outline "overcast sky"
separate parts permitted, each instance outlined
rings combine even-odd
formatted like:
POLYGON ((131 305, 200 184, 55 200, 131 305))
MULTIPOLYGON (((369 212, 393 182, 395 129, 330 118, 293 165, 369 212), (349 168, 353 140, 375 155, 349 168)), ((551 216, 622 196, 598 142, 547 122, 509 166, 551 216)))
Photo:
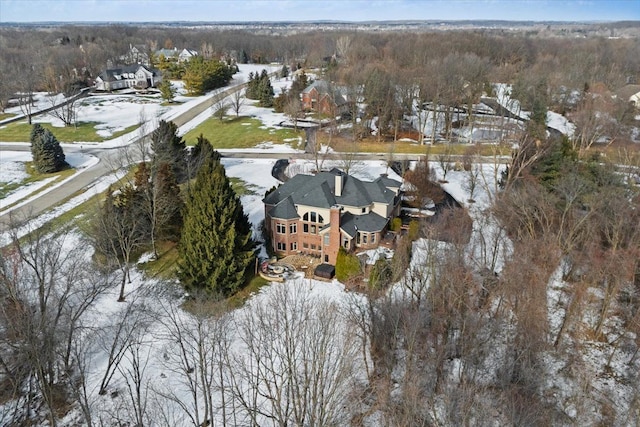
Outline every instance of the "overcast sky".
POLYGON ((251 1, 207 0, 0 0, 0 22, 85 21, 103 22, 107 21, 126 22, 209 21, 294 21, 327 20, 361 21, 372 20, 452 20, 482 19, 552 21, 591 21, 640 20, 640 0, 328 0, 255 0, 251 1))

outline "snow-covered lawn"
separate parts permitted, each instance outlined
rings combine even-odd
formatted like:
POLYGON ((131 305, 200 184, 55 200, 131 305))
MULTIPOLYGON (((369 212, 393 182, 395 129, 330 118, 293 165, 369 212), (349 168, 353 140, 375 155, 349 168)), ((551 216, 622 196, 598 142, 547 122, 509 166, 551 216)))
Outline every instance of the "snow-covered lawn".
MULTIPOLYGON (((204 390, 198 388, 195 400, 191 382, 203 373, 193 370, 202 344, 211 374, 213 413, 209 415, 213 423, 250 424, 250 414, 242 408, 241 400, 254 398, 264 412, 275 411, 276 403, 264 397, 267 387, 283 387, 284 382, 293 380, 291 373, 308 368, 296 364, 308 360, 306 340, 323 332, 323 315, 331 314, 330 334, 325 337, 330 349, 312 356, 325 356, 332 367, 338 355, 349 354, 353 372, 340 378, 332 377, 338 395, 332 408, 342 410, 349 404, 344 379, 350 379, 349 385, 367 383, 362 357, 367 358, 368 348, 350 328, 345 315, 352 305, 366 298, 347 291, 341 283, 298 279, 263 287, 244 307, 204 323, 207 334, 205 344, 196 342, 200 319, 181 308, 185 296, 179 287, 146 277, 141 270, 135 269, 126 288, 126 303, 117 303, 117 285, 97 300, 84 320, 94 333, 83 337, 90 349, 87 359, 87 402, 96 419, 108 423, 118 420, 132 420, 132 403, 129 393, 135 362, 142 362, 142 379, 150 424, 193 425, 195 409, 202 410, 204 390), (104 395, 97 394, 108 365, 108 346, 127 312, 141 313, 144 326, 137 330, 135 342, 128 348, 104 395), (291 344, 281 340, 291 332, 297 333, 293 350, 296 355, 294 369, 285 375, 289 366, 278 351, 291 344), (256 362, 258 356, 273 358, 269 367, 272 382, 267 384, 255 374, 260 367, 256 362), (299 316, 298 330, 283 331, 284 319, 299 316), (212 344, 212 336, 229 349, 222 362, 218 347, 212 344), (223 413, 223 397, 228 412, 231 405, 239 418, 230 421, 230 412, 223 413), (186 339, 188 351, 178 346, 178 339, 186 339), (258 341, 259 349, 250 349, 251 338, 258 341), (361 347, 356 356, 351 346, 361 347)), ((569 418, 579 424, 595 413, 580 414, 586 408, 574 405, 582 390, 594 388, 597 396, 605 396, 618 408, 628 408, 634 392, 625 382, 628 354, 609 345, 616 338, 612 328, 605 328, 606 342, 586 342, 581 357, 586 374, 581 378, 566 371, 563 355, 544 353, 541 369, 546 381, 540 392, 550 397, 569 418), (604 366, 609 357, 612 364, 604 366)), ((443 188, 468 210, 473 222, 471 240, 465 249, 466 260, 477 272, 486 268, 493 273, 500 273, 513 254, 512 242, 488 210, 496 191, 502 165, 478 164, 476 188, 472 198, 469 192, 471 172, 448 170, 443 188)), ((264 214, 263 197, 266 191, 279 182, 270 175, 275 160, 222 158, 227 175, 243 181, 249 192, 240 199, 257 236, 264 214)), ((413 245, 412 260, 404 278, 391 286, 390 295, 399 298, 426 297, 432 265, 449 248, 448 244, 420 238, 413 245)), ((547 315, 550 336, 558 334, 568 309, 565 290, 570 284, 563 282, 560 264, 547 285, 547 315)), ((3 152, 0 158, 0 182, 22 182, 26 177, 23 164, 31 158, 28 153, 3 152)), ((32 221, 27 227, 37 227, 85 201, 119 178, 110 174, 94 184, 90 190, 32 221)), ((351 173, 361 179, 372 180, 384 173, 395 179, 401 179, 382 161, 363 161, 351 166, 351 173)), ((130 121, 135 124, 142 108, 122 100, 129 118, 112 106, 108 125, 114 130, 130 121)), ((246 104, 242 114, 257 117, 267 126, 276 126, 284 116, 246 104)), ((486 371, 479 374, 489 384, 506 350, 502 345, 486 356, 486 371)), ((447 374, 453 383, 459 380, 465 361, 454 357, 447 366, 447 374)), ((289 165, 289 174, 309 172, 317 167, 313 161, 295 160, 289 165)), ((89 167, 95 159, 81 154, 70 154, 66 159, 76 168, 89 167)), ((287 154, 297 150, 267 143, 245 152, 272 150, 287 154)), ((505 106, 521 114, 516 103, 509 100, 506 87, 498 87, 499 97, 505 106)), ((76 407, 60 424, 67 426, 81 424, 81 413, 76 407)), ((571 125, 551 114, 549 126, 569 132, 571 125)), ((369 263, 390 255, 386 250, 368 251, 369 263)), ((184 133, 212 114, 208 111, 179 130, 184 133)), ((364 425, 377 426, 385 422, 372 413, 364 425)), ((431 166, 439 179, 444 178, 444 172, 436 161, 431 166)), ((343 166, 340 161, 324 161, 323 169, 343 166)), ((259 414, 256 424, 265 425, 274 422, 259 414)), ((26 198, 29 190, 20 189, 15 201, 26 198)), ((77 246, 84 243, 76 236, 67 244, 77 246)), ((274 87, 285 87, 291 82, 281 79, 274 87)), ((9 241, 5 233, 0 238, 0 247, 9 241)), ((26 226, 16 232, 21 236, 28 230, 26 226)), ((160 111, 145 108, 145 114, 160 111)), ((594 289, 594 300, 601 298, 594 289)), ((179 100, 191 102, 180 94, 179 100)))
MULTIPOLYGON (((108 138, 117 132, 139 124, 142 119, 153 124, 161 119, 170 120, 174 115, 179 114, 205 99, 209 98, 217 91, 198 97, 191 97, 185 96, 182 82, 172 82, 176 87, 178 94, 175 99, 178 103, 168 106, 162 106, 163 101, 158 93, 147 95, 136 95, 131 93, 93 94, 78 101, 77 120, 81 122, 95 122, 98 134, 104 138, 108 138)), ((260 73, 264 68, 269 72, 278 71, 282 66, 253 64, 239 64, 239 72, 234 75, 230 85, 247 81, 250 73, 260 73)), ((52 97, 45 93, 34 93, 34 104, 32 108, 34 112, 51 107, 53 100, 61 100, 60 96, 52 97)), ((37 123, 49 123, 56 128, 65 126, 59 119, 49 114, 34 117, 33 121, 37 123)), ((129 142, 136 132, 101 144, 106 147, 123 145, 129 142)), ((11 114, 22 115, 20 107, 7 108, 6 112, 11 114)), ((89 144, 88 142, 76 141, 76 143, 89 144)))
MULTIPOLYGON (((25 162, 31 161, 32 157, 30 152, 22 151, 4 151, 0 157, 0 183, 20 183, 29 177, 25 168, 25 162)), ((28 201, 30 196, 57 179, 56 177, 49 177, 17 188, 0 199, 0 213, 4 214, 20 206, 28 201), (11 209, 5 209, 12 204, 11 209), (21 201, 21 203, 14 204, 21 201)), ((87 168, 96 164, 98 160, 95 156, 79 153, 71 153, 65 156, 65 159, 70 166, 76 170, 76 174, 87 168)), ((63 184, 68 178, 46 190, 48 191, 63 184)))

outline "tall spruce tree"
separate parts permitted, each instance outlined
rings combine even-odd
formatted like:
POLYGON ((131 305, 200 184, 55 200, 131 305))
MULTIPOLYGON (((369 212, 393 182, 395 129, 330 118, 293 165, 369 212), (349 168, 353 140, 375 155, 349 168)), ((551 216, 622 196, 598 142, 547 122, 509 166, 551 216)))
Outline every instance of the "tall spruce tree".
POLYGON ((260 106, 269 108, 273 106, 274 102, 274 91, 272 86, 268 77, 261 79, 259 87, 259 92, 260 106))
POLYGON ((32 129, 30 137, 33 162, 35 169, 40 173, 51 173, 59 171, 68 166, 65 160, 65 155, 62 148, 53 133, 47 129, 43 128, 40 124, 35 124, 32 129))
POLYGON ((154 153, 152 164, 152 171, 157 171, 160 165, 164 163, 171 165, 172 171, 179 183, 184 181, 188 178, 187 167, 187 155, 185 142, 177 134, 177 127, 173 122, 161 120, 159 123, 158 128, 153 131, 151 138, 151 147, 154 153))
POLYGON ((211 152, 203 162, 198 171, 195 181, 186 197, 183 228, 179 250, 180 257, 178 276, 188 290, 204 289, 209 292, 229 295, 235 292, 244 284, 246 272, 254 257, 254 243, 251 237, 251 230, 248 218, 244 213, 241 203, 231 186, 216 152, 211 152))

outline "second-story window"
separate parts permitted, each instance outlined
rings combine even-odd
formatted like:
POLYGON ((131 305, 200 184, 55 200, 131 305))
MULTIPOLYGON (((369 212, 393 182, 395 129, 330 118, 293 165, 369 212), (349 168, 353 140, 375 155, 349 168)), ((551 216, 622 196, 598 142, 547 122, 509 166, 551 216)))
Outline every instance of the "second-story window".
POLYGON ((285 224, 279 223, 277 223, 276 226, 276 230, 278 234, 286 234, 286 228, 285 224))
POLYGON ((297 232, 297 223, 291 223, 289 226, 289 230, 290 234, 296 234, 297 232))

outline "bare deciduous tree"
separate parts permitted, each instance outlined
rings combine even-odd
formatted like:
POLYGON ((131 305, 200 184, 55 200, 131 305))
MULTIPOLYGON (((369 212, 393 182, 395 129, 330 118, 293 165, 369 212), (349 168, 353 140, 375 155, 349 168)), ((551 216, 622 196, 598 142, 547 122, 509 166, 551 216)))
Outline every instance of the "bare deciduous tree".
POLYGON ((239 88, 232 93, 230 100, 230 106, 233 111, 238 118, 240 113, 240 112, 243 107, 245 103, 246 99, 244 95, 244 89, 239 88))
POLYGON ((228 318, 221 315, 225 312, 223 303, 204 295, 198 295, 188 302, 188 313, 171 304, 164 304, 162 320, 165 326, 163 334, 168 344, 163 351, 164 366, 174 376, 173 383, 169 381, 154 390, 158 395, 176 404, 181 409, 183 416, 196 426, 214 423, 218 410, 217 402, 220 401, 221 419, 227 423, 226 378, 226 362, 229 349, 228 331, 228 318), (187 389, 189 400, 174 391, 177 383, 181 389, 187 389))
POLYGON ((212 110, 212 114, 222 122, 225 116, 226 116, 227 112, 231 106, 231 105, 224 96, 220 96, 214 103, 211 108, 212 110))
POLYGON ((319 297, 309 296, 309 289, 300 283, 286 286, 273 284, 268 297, 263 301, 255 303, 238 322, 238 330, 243 344, 242 349, 231 358, 233 398, 237 403, 242 422, 257 425, 268 419, 278 425, 298 425, 319 426, 341 424, 347 421, 349 414, 349 393, 354 380, 353 371, 357 358, 357 349, 350 329, 346 326, 336 305, 319 297))
POLYGON ((48 114, 62 121, 65 126, 75 126, 76 122, 78 105, 82 92, 78 87, 71 82, 67 82, 64 87, 62 93, 65 99, 61 99, 53 94, 55 96, 50 96, 49 100, 50 106, 53 108, 48 114))
POLYGON ((1 376, 14 386, 11 398, 20 403, 25 410, 12 413, 13 423, 29 420, 47 420, 51 426, 57 425, 59 412, 68 403, 70 387, 81 386, 83 378, 79 377, 74 350, 77 342, 86 327, 85 314, 97 298, 111 285, 107 276, 96 271, 78 237, 67 230, 54 232, 48 227, 32 227, 25 238, 19 239, 14 227, 12 244, 0 258, 0 280, 2 284, 0 314, 4 326, 2 334, 1 376))

